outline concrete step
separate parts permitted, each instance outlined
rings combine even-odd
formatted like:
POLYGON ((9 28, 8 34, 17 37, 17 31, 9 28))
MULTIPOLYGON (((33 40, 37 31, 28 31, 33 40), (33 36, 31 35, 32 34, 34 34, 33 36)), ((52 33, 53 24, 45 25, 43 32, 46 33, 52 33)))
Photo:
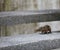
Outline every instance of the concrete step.
POLYGON ((51 49, 54 50, 60 50, 60 48, 56 48, 58 49, 51 49))
POLYGON ((60 33, 54 33, 50 34, 35 34, 21 35, 8 37, 1 37, 0 40, 0 50, 50 50, 56 48, 60 48, 60 33))

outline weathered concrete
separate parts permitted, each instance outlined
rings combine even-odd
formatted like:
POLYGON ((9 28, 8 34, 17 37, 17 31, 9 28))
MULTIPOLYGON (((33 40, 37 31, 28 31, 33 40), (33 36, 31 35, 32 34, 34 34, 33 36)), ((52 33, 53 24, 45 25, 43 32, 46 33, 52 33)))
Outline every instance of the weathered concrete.
POLYGON ((5 37, 1 37, 0 40, 0 50, 49 50, 53 49, 60 48, 60 33, 53 33, 51 34, 43 34, 45 35, 41 34, 35 34, 21 35, 17 36, 5 37))
POLYGON ((58 49, 51 49, 54 50, 60 50, 60 48, 56 48, 58 49))
POLYGON ((0 15, 0 25, 12 25, 24 23, 32 23, 36 22, 34 23, 39 22, 51 21, 55 21, 58 20, 59 22, 60 18, 60 10, 43 10, 39 11, 27 11, 15 12, 17 11, 11 12, 1 12, 0 15))

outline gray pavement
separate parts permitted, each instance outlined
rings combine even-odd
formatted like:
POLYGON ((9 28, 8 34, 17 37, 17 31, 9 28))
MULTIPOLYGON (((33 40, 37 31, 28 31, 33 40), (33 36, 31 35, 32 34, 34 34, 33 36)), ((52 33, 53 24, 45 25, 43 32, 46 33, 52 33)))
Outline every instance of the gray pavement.
POLYGON ((32 50, 49 50, 53 49, 60 48, 60 33, 46 34, 40 34, 36 33, 34 34, 28 34, 15 36, 5 37, 1 37, 0 40, 0 50, 19 50, 17 49, 22 50, 29 50, 27 49, 32 50))

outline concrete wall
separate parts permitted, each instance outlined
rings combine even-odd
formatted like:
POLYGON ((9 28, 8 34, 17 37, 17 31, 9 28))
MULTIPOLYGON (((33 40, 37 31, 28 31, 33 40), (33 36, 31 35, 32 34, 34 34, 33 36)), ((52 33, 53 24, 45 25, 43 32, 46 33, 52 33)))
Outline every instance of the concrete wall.
POLYGON ((10 26, 1 26, 1 31, 0 36, 9 36, 12 35, 10 36, 14 35, 25 34, 29 34, 34 33, 34 31, 37 25, 34 23, 31 23, 27 24, 21 24, 10 26))
POLYGON ((5 11, 16 11, 17 10, 19 11, 19 10, 41 10, 41 9, 59 9, 60 8, 60 0, 51 0, 51 1, 50 0, 0 0, 1 2, 0 2, 0 7, 1 7, 0 9, 1 9, 3 12, 4 10, 2 10, 2 9, 5 9, 5 11), (1 6, 2 5, 2 6, 1 6), (5 7, 4 6, 5 6, 5 7), (4 8, 3 8, 4 7, 4 8))

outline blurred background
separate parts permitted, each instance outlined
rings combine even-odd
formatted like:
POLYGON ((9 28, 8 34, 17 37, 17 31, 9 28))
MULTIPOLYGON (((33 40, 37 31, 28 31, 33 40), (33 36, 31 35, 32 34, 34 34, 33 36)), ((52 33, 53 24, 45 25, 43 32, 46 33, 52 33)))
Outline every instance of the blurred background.
POLYGON ((52 9, 60 9, 60 0, 0 0, 0 11, 17 11, 21 10, 19 11, 24 10, 39 10, 52 9))
MULTIPOLYGON (((29 11, 38 10, 42 10, 55 9, 60 9, 60 0, 0 0, 0 12, 9 11, 29 11)), ((26 34, 30 34, 34 33, 34 31, 35 29, 45 25, 50 25, 52 29, 52 31, 60 31, 60 21, 53 21, 51 22, 41 22, 37 23, 39 22, 35 23, 21 24, 19 24, 11 26, 0 26, 0 36, 10 36, 15 35, 26 34)), ((57 17, 58 17, 58 16, 57 15, 57 17)))

